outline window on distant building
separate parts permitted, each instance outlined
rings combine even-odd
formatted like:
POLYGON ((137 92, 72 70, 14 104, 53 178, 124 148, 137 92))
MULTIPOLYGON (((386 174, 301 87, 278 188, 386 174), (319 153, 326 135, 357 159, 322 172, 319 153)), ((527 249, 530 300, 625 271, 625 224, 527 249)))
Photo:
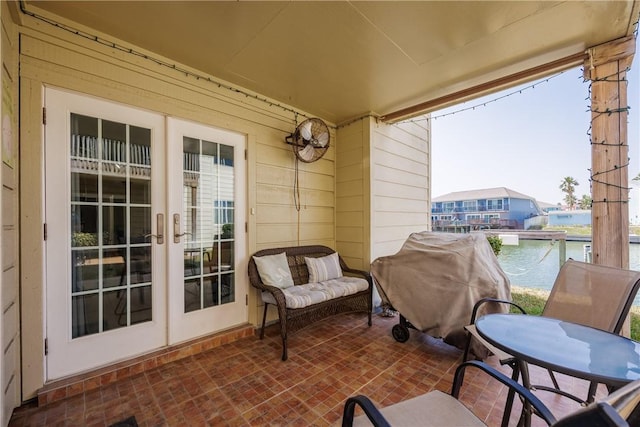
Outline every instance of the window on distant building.
POLYGON ((466 200, 468 201, 463 201, 463 210, 466 212, 470 212, 477 211, 477 201, 475 200, 466 200))
POLYGON ((455 206, 454 202, 445 202, 443 211, 446 212, 453 212, 455 207, 455 206))
POLYGON ((503 200, 501 199, 491 199, 487 200, 487 210, 503 210, 503 200))

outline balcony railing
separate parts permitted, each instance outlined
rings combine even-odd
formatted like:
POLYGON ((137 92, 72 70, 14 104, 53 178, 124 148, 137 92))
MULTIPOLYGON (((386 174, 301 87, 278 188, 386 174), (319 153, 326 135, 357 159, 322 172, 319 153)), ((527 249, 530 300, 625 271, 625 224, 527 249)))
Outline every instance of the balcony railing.
POLYGON ((439 230, 458 227, 466 227, 474 230, 487 228, 496 229, 502 228, 505 229, 514 229, 518 228, 518 221, 510 219, 490 218, 485 219, 453 220, 434 220, 432 224, 434 230, 439 230))

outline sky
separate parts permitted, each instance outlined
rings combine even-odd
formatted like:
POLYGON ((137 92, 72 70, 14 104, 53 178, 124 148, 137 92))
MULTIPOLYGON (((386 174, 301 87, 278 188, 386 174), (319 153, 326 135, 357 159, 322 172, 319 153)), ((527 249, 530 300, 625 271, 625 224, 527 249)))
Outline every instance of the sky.
MULTIPOLYGON (((565 176, 573 177, 578 183, 575 194, 579 200, 583 194, 591 195, 590 183, 591 153, 588 133, 590 122, 589 82, 583 82, 582 67, 578 68, 432 113, 432 198, 452 192, 499 187, 505 187, 532 197, 539 201, 553 204, 562 203, 565 196, 559 188, 565 176)), ((632 68, 627 74, 628 90, 629 179, 640 174, 639 132, 640 128, 640 57, 636 56, 632 68)))

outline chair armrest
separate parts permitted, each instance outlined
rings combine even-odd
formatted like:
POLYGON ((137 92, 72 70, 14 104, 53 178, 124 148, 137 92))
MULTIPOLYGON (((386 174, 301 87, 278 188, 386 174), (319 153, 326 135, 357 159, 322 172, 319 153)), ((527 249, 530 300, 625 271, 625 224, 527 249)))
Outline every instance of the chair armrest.
POLYGON ((360 276, 365 279, 369 282, 369 283, 371 287, 373 283, 372 278, 369 272, 363 270, 355 269, 350 268, 345 266, 341 266, 343 273, 346 273, 354 275, 360 276))
POLYGON ((356 405, 361 407, 369 420, 376 427, 392 427, 389 423, 371 401, 370 399, 363 395, 358 395, 353 397, 349 397, 346 402, 344 407, 343 414, 342 427, 350 427, 353 425, 354 413, 356 405))
POLYGON ((556 422, 556 418, 540 399, 535 396, 531 391, 501 372, 481 361, 468 361, 459 365, 455 372, 451 395, 457 399, 462 385, 466 368, 471 367, 477 368, 483 371, 504 385, 513 390, 523 399, 529 403, 537 414, 549 425, 551 425, 556 422))
POLYGON ((281 288, 280 288, 273 286, 261 284, 260 288, 262 291, 266 291, 272 294, 278 306, 286 307, 286 298, 281 288))
POLYGON ((495 303, 507 304, 515 307, 523 313, 521 314, 527 314, 525 310, 519 305, 511 301, 492 298, 486 297, 488 298, 483 298, 479 300, 475 303, 473 308, 472 313, 470 324, 474 324, 476 319, 477 313, 480 308, 483 304, 492 302, 495 303))

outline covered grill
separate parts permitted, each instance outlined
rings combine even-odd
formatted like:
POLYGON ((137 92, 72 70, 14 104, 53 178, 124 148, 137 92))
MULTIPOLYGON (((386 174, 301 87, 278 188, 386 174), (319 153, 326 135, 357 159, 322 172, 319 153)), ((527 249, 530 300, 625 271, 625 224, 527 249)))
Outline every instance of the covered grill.
MULTIPOLYGON (((486 237, 481 233, 459 234, 427 232, 412 233, 397 254, 375 259, 371 265, 371 272, 381 296, 383 304, 400 312, 400 323, 393 328, 393 336, 397 341, 404 342, 409 338, 409 326, 434 337, 441 337, 449 344, 462 348, 466 341, 463 327, 469 324, 473 307, 478 300, 488 297, 511 300, 510 282, 500 265, 486 237)), ((509 308, 498 304, 483 304, 485 312, 504 312, 509 308)))

